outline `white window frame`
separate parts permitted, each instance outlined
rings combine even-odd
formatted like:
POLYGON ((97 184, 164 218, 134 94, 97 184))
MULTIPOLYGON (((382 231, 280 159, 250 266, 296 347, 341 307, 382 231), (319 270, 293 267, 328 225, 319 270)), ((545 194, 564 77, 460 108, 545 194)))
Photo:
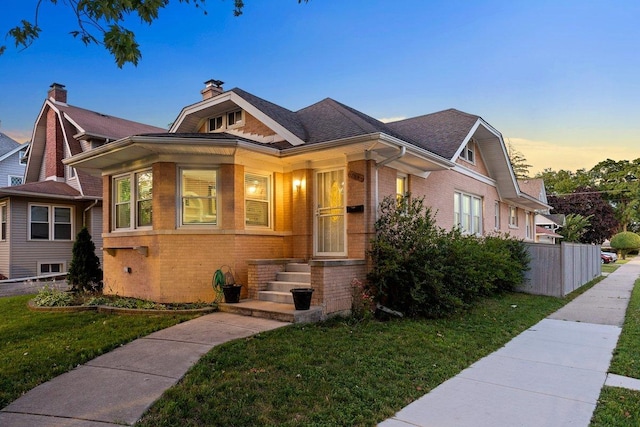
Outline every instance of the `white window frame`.
POLYGON ((21 165, 25 165, 27 164, 26 155, 25 157, 26 152, 26 148, 19 151, 18 152, 18 163, 21 165))
POLYGON ((526 211, 525 214, 525 233, 526 239, 532 240, 532 235, 531 218, 532 216, 530 211, 526 211))
POLYGON ((0 203, 0 241, 6 241, 7 239, 8 231, 7 226, 8 228, 8 207, 7 203, 0 203))
POLYGON ((481 235, 483 231, 483 198, 479 196, 459 191, 454 191, 454 226, 458 226, 463 233, 481 235), (468 203, 468 212, 467 209, 467 201, 468 203))
POLYGON ((24 182, 24 178, 23 176, 13 175, 8 175, 8 180, 7 185, 10 186, 22 185, 24 182), (12 180, 15 178, 20 180, 20 183, 18 184, 12 184, 12 180))
MULTIPOLYGON (((139 229, 151 229, 153 224, 139 224, 140 218, 140 202, 152 201, 153 187, 153 173, 151 168, 147 168, 118 175, 112 177, 112 198, 111 203, 112 221, 112 231, 129 231, 139 229), (143 174, 151 174, 151 199, 141 199, 139 193, 139 177, 143 174), (117 202, 117 189, 118 191, 117 181, 129 180, 130 190, 129 200, 125 201, 117 202), (118 226, 117 206, 129 206, 129 221, 127 226, 118 226)), ((151 219, 154 212, 151 209, 151 219)))
POLYGON ((59 205, 35 203, 29 203, 28 208, 28 216, 27 239, 29 241, 74 241, 74 207, 72 206, 59 205), (42 207, 47 209, 47 222, 39 221, 36 223, 41 224, 48 223, 48 236, 46 239, 32 238, 32 224, 34 223, 32 220, 32 207, 42 207), (55 239, 56 225, 69 225, 70 230, 68 239, 55 239), (69 211, 70 223, 62 222, 55 222, 55 209, 68 209, 69 211))
POLYGON ((245 208, 245 226, 252 228, 272 228, 272 215, 273 217, 272 208, 273 205, 272 200, 272 174, 260 172, 254 172, 249 170, 244 173, 244 186, 245 192, 244 196, 245 208), (267 203, 267 224, 252 224, 249 216, 247 215, 249 206, 254 203, 267 203), (266 183, 267 188, 265 189, 266 197, 252 196, 251 183, 248 183, 248 177, 253 177, 259 179, 264 179, 266 183))
POLYGON ((509 227, 512 228, 518 228, 518 208, 515 206, 509 206, 509 227))
POLYGON ((495 211, 494 216, 494 226, 495 230, 500 230, 500 203, 499 201, 495 201, 494 207, 495 211))
POLYGON ((222 132, 228 129, 234 129, 243 126, 245 121, 245 112, 241 109, 236 109, 238 110, 233 110, 226 113, 211 117, 207 121, 208 132, 222 132), (215 122, 214 126, 211 125, 215 122))
POLYGON ((179 167, 178 176, 178 185, 179 191, 177 205, 178 222, 180 227, 215 227, 219 226, 220 220, 220 206, 218 198, 220 181, 220 172, 218 168, 179 167), (192 172, 197 171, 214 173, 215 186, 208 188, 209 194, 208 196, 193 194, 185 194, 190 192, 184 190, 184 172, 192 172), (198 203, 200 209, 205 217, 209 217, 212 221, 185 222, 185 207, 187 207, 192 203, 198 203), (214 204, 215 209, 208 209, 214 204))
POLYGON ((59 273, 62 274, 67 272, 67 268, 66 261, 37 261, 37 274, 35 275, 39 276, 47 274, 55 274, 59 273), (49 271, 48 273, 43 273, 41 270, 43 265, 44 267, 45 265, 49 265, 49 269, 52 265, 59 265, 62 271, 58 272, 53 272, 49 271))
POLYGON ((460 158, 470 163, 475 164, 475 141, 472 139, 468 141, 468 142, 463 149, 460 155, 460 158))

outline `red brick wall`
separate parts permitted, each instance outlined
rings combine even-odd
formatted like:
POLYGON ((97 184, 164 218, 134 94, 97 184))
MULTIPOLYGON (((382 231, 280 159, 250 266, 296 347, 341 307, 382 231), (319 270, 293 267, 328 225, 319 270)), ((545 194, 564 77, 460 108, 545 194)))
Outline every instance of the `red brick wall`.
POLYGON ((63 148, 63 135, 61 126, 59 122, 57 113, 53 109, 49 108, 46 114, 46 131, 45 154, 45 177, 64 177, 64 166, 62 163, 64 153, 63 148))

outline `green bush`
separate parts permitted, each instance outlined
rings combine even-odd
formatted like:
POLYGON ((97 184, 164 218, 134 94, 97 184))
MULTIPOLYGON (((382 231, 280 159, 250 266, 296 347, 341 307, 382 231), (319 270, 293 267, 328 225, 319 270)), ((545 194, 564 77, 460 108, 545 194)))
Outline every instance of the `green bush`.
POLYGON ((625 259, 627 254, 632 251, 640 249, 640 237, 638 234, 628 231, 619 233, 613 236, 610 241, 611 247, 621 252, 622 259, 625 259))
POLYGON ((370 252, 373 266, 368 276, 369 290, 378 303, 410 316, 440 317, 468 307, 481 297, 512 290, 524 281, 524 273, 528 267, 528 256, 523 243, 519 240, 503 236, 478 237, 464 234, 458 229, 446 231, 437 226, 430 209, 424 206, 424 199, 396 199, 388 196, 380 205, 380 214, 376 224, 376 237, 372 240, 370 252))
POLYGON ((50 286, 46 285, 38 292, 38 294, 34 297, 33 302, 36 306, 47 307, 52 307, 67 306, 73 304, 74 296, 68 292, 62 291, 50 286))

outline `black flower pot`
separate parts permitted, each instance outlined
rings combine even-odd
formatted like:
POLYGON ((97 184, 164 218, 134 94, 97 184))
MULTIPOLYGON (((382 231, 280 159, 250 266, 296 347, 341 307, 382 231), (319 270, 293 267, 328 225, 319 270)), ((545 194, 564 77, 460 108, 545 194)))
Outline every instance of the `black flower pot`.
POLYGON ((240 293, 242 285, 232 284, 234 285, 225 285, 222 287, 225 301, 227 303, 238 303, 240 299, 240 293))
POLYGON ((312 296, 314 289, 312 288, 294 288, 290 290, 292 294, 294 302, 295 308, 297 310, 309 310, 312 296))

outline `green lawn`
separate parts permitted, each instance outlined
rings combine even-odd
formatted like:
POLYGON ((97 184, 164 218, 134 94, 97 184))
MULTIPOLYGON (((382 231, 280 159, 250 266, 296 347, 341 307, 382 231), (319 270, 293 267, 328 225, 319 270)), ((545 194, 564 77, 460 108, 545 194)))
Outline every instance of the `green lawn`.
POLYGON ((195 365, 178 385, 167 392, 142 419, 141 426, 183 426, 330 425, 369 426, 378 423, 479 359, 499 348, 515 336, 565 304, 569 300, 519 294, 509 294, 486 300, 473 310, 449 319, 357 322, 353 320, 337 319, 314 325, 294 325, 216 347, 195 365))
POLYGON ((176 315, 150 316, 144 315, 132 316, 101 314, 94 312, 59 313, 34 312, 27 309, 27 302, 33 295, 0 298, 0 408, 4 407, 25 392, 36 386, 122 344, 160 329, 176 324, 194 316, 176 315))
MULTIPOLYGON (((640 379, 640 278, 635 285, 626 315, 624 326, 614 353, 609 372, 619 375, 640 379)), ((640 392, 612 387, 604 387, 600 396, 592 421, 591 426, 640 426, 640 392)))

